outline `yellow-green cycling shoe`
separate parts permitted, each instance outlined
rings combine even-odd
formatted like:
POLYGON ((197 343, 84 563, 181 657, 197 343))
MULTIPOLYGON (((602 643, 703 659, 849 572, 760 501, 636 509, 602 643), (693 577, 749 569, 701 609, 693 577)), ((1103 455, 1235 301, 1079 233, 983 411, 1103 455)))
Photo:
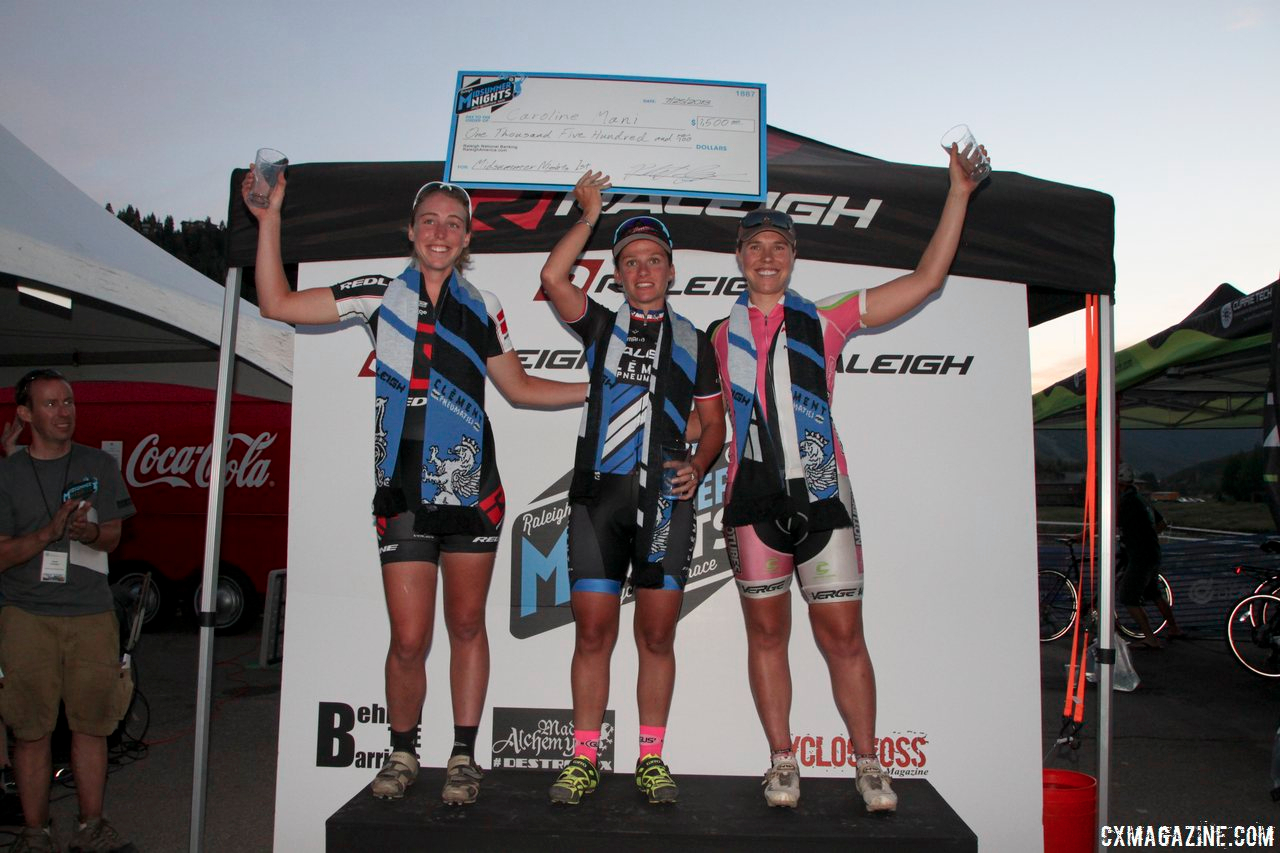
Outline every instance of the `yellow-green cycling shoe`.
POLYGON ((637 763, 635 774, 635 780, 637 787, 646 797, 650 804, 667 804, 676 802, 678 795, 678 788, 667 767, 659 755, 651 754, 640 759, 637 763))
POLYGON ((583 756, 577 756, 569 761, 549 790, 550 801, 557 804, 574 805, 579 803, 583 795, 593 793, 599 784, 599 774, 594 764, 583 756))

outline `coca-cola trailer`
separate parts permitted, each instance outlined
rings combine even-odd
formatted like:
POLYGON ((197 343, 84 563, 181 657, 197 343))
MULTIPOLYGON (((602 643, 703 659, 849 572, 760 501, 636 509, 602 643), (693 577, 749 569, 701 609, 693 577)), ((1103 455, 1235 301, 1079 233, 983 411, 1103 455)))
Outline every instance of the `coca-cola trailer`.
MULTIPOLYGON (((135 594, 145 573, 151 571, 155 590, 148 598, 145 613, 147 627, 161 627, 180 613, 196 614, 202 569, 210 473, 215 391, 163 383, 80 381, 73 383, 77 407, 76 442, 104 449, 117 458, 138 513, 125 523, 121 542, 111 559, 111 580, 135 594)), ((266 594, 269 571, 286 568, 290 404, 236 394, 231 409, 216 615, 217 628, 225 632, 244 630, 254 623, 266 594)), ((14 418, 13 389, 0 390, 0 422, 14 418)))

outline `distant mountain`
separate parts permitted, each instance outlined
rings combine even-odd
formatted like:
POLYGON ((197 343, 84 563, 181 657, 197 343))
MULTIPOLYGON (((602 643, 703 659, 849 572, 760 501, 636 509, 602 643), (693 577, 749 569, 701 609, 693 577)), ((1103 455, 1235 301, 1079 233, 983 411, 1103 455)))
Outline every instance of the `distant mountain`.
MULTIPOLYGON (((1203 429, 1163 430, 1120 430, 1120 459, 1129 463, 1142 475, 1153 474, 1163 487, 1171 478, 1184 476, 1185 483, 1202 483, 1215 472, 1218 478, 1208 490, 1197 487, 1195 491, 1216 491, 1228 457, 1253 449, 1261 443, 1260 431, 1252 429, 1203 429)), ((1036 429, 1034 433, 1037 475, 1039 481, 1054 479, 1075 480, 1083 469, 1085 458, 1084 430, 1036 429), (1066 474, 1061 477, 1052 477, 1056 473, 1066 474)))

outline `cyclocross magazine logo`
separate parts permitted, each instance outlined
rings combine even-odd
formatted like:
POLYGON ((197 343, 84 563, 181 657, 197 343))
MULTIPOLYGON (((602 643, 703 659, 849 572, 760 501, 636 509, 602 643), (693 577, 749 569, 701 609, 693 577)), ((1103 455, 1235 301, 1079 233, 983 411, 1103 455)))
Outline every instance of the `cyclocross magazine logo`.
MULTIPOLYGON (((928 739, 924 732, 896 732, 875 739, 875 750, 881 765, 894 777, 923 777, 928 776, 926 750, 928 739)), ((854 767, 856 763, 854 746, 850 738, 839 736, 828 737, 809 735, 798 735, 793 738, 792 747, 799 764, 805 767, 829 768, 854 767)))
MULTIPOLYGON (((525 639, 571 623, 568 565, 568 489, 573 474, 570 470, 535 499, 528 510, 515 518, 512 550, 511 633, 515 638, 525 639)), ((694 497, 695 507, 695 540, 681 614, 682 619, 733 578, 721 532, 721 520, 728 467, 722 454, 721 459, 704 480, 694 497)), ((624 606, 634 599, 629 586, 621 599, 624 606)))
MULTIPOLYGON (((493 714, 491 764, 493 768, 552 770, 561 770, 574 755, 575 743, 571 709, 547 709, 494 707, 493 714)), ((600 733, 597 768, 603 772, 614 772, 615 711, 606 710, 600 733)))

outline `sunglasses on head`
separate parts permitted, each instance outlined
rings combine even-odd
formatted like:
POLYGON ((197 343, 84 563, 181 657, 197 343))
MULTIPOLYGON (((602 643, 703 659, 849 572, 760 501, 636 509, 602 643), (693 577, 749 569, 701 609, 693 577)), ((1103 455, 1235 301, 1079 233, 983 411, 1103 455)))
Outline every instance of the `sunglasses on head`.
POLYGON ((627 219, 616 228, 613 242, 616 244, 623 239, 637 233, 651 233, 658 232, 668 245, 674 245, 666 225, 656 218, 645 216, 638 216, 627 219))
POLYGON ((754 228, 767 225, 772 228, 794 235, 795 231, 794 221, 788 214, 768 208, 758 208, 746 214, 740 222, 740 230, 754 228))
POLYGON ((30 402, 30 388, 34 382, 44 380, 59 380, 66 381, 65 376, 55 369, 43 368, 30 371, 19 380, 15 388, 15 403, 20 406, 27 406, 30 402))
POLYGON ((465 204, 469 216, 472 209, 472 200, 466 189, 457 185, 439 181, 432 181, 425 184, 417 191, 411 208, 411 212, 416 210, 417 206, 424 197, 436 192, 442 192, 465 204))

